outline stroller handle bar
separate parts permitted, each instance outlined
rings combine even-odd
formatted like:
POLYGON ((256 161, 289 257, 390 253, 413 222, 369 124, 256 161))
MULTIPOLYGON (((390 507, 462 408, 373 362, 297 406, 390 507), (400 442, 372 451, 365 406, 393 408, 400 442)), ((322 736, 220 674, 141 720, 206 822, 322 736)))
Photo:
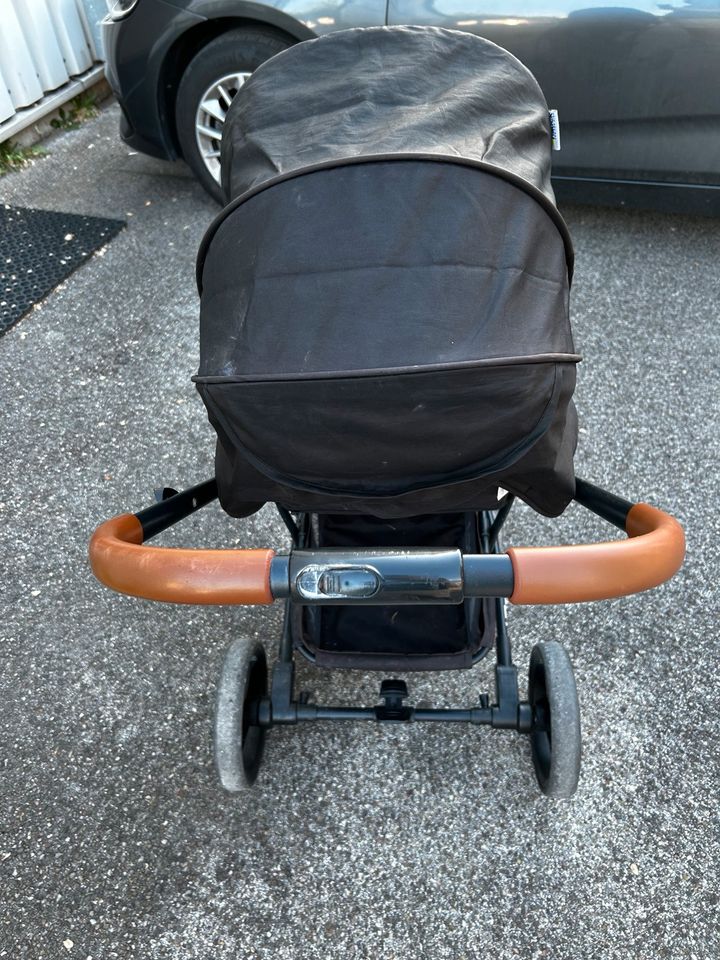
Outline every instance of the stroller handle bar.
POLYGON ((682 527, 673 517, 645 503, 631 505, 626 517, 627 540, 557 547, 529 547, 509 548, 507 552, 513 565, 514 589, 510 599, 515 604, 546 604, 569 603, 607 599, 636 593, 659 585, 672 577, 682 565, 685 552, 685 539, 682 527))
POLYGON ((559 604, 607 599, 636 593, 659 585, 674 575, 683 563, 685 544, 683 528, 672 516, 644 503, 634 504, 577 478, 575 500, 628 534, 627 540, 581 545, 509 548, 505 554, 466 554, 450 549, 293 550, 283 557, 271 549, 191 549, 146 546, 149 539, 218 497, 215 479, 179 493, 165 489, 160 502, 136 514, 121 514, 99 525, 89 544, 90 565, 98 580, 114 590, 144 599, 189 604, 268 604, 285 596, 304 604, 416 604, 461 603, 465 597, 508 597, 514 604, 559 604))

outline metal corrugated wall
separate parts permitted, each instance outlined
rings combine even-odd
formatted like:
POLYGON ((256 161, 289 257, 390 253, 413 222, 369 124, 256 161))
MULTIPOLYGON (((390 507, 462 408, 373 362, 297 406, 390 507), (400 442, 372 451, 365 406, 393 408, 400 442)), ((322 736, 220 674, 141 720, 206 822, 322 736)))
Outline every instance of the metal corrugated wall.
POLYGON ((94 39, 94 23, 90 23, 85 7, 94 12, 98 5, 80 0, 0 0, 0 124, 12 118, 17 111, 37 103, 49 92, 60 88, 73 78, 86 73, 99 58, 94 39))

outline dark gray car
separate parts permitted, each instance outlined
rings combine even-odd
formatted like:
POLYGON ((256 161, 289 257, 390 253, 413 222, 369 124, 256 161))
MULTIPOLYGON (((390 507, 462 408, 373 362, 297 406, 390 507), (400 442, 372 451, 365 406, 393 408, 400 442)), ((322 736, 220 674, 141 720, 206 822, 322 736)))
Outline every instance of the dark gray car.
POLYGON ((405 24, 440 25, 480 34, 513 52, 536 75, 550 106, 560 111, 562 150, 555 154, 554 183, 562 198, 646 203, 671 209, 720 213, 720 0, 657 3, 641 0, 632 8, 606 2, 602 7, 582 0, 493 0, 485 5, 476 0, 277 0, 262 4, 238 0, 118 0, 104 24, 108 79, 123 109, 122 136, 138 150, 167 159, 184 158, 207 189, 220 200, 218 157, 225 112, 238 88, 260 63, 296 42, 346 27, 405 24))

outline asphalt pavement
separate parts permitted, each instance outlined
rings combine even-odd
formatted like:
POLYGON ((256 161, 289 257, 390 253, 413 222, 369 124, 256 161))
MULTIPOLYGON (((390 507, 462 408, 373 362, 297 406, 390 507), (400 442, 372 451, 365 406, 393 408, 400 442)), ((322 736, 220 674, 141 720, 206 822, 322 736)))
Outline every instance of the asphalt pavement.
MULTIPOLYGON (((581 364, 576 396, 581 426, 577 473, 631 499, 644 499, 676 514, 687 527, 688 559, 680 575, 654 592, 616 601, 565 607, 511 609, 509 627, 524 679, 531 644, 551 637, 563 641, 575 665, 584 726, 584 763, 579 791, 571 801, 549 801, 535 787, 527 741, 514 734, 452 726, 309 725, 270 732, 264 767, 251 797, 228 797, 216 784, 211 757, 211 706, 224 648, 239 633, 261 637, 273 652, 280 610, 165 606, 114 595, 93 580, 86 561, 87 538, 104 517, 150 504, 154 486, 187 486, 212 475, 214 436, 190 379, 198 364, 198 305, 194 282, 195 250, 217 208, 183 169, 132 153, 117 137, 118 110, 112 106, 82 128, 53 138, 48 158, 0 180, 0 199, 7 203, 125 219, 127 227, 0 340, 2 618, 0 622, 0 957, 171 960, 382 958, 386 960, 716 960, 720 953, 718 894, 719 832, 718 541, 720 226, 717 221, 575 207, 564 210, 577 248, 572 314, 581 364)), ((230 520, 214 505, 163 537, 168 544, 283 546, 282 528, 269 507, 248 521, 230 520)), ((605 526, 574 506, 559 521, 544 520, 521 506, 509 523, 509 543, 556 543, 605 537, 605 526)), ((411 676, 411 697, 438 705, 466 703, 493 684, 490 660, 470 672, 411 676)), ((326 702, 374 703, 380 678, 373 674, 330 672, 300 665, 300 683, 326 702)))

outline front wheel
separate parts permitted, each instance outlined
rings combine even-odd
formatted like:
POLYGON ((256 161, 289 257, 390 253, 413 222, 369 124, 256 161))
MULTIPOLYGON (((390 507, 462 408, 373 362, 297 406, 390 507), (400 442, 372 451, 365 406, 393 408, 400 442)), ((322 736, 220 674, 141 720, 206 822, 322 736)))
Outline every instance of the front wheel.
POLYGON ((220 151, 223 127, 228 109, 234 97, 253 71, 262 63, 291 45, 291 41, 268 29, 249 27, 230 30, 201 48, 185 70, 178 88, 176 104, 176 123, 178 137, 183 157, 207 192, 220 202, 225 202, 221 187, 220 164, 220 151))
POLYGON ((555 641, 536 644, 531 651, 529 674, 529 699, 532 711, 531 752, 536 775, 541 791, 548 796, 556 798, 569 798, 575 793, 578 784, 581 759, 581 737, 580 714, 575 679, 569 658, 563 647, 555 641))
POLYGON ((217 691, 214 738, 216 768, 223 787, 230 793, 241 792, 251 787, 255 780, 262 760, 266 729, 258 724, 257 710, 260 700, 267 695, 268 675, 265 651, 260 643, 240 637, 229 646, 223 665, 217 691))

